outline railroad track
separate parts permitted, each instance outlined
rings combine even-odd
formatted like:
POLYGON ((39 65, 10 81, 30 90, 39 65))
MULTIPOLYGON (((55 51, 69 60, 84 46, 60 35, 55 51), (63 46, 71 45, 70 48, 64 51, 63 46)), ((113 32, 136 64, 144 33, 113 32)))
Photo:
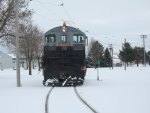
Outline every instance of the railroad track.
POLYGON ((48 99, 49 101, 49 96, 52 91, 54 87, 52 87, 49 91, 46 97, 45 106, 45 113, 49 113, 49 109, 48 104, 49 106, 49 102, 48 99))
POLYGON ((98 113, 95 109, 88 104, 79 94, 75 86, 74 89, 74 90, 77 96, 82 103, 83 101, 83 105, 84 104, 94 113, 98 113))
MULTIPOLYGON (((88 104, 79 94, 76 87, 73 87, 75 93, 79 100, 90 109, 92 113, 98 113, 95 109, 88 104)), ((46 96, 45 107, 45 113, 50 113, 49 110, 49 97, 51 93, 54 88, 53 86, 49 91, 46 96)))

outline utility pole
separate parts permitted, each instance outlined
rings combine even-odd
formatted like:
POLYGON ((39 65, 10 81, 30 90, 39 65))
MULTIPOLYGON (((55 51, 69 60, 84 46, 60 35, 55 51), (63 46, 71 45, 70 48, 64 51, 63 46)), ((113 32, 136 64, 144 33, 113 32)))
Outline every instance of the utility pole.
POLYGON ((0 0, 0 8, 1 6, 1 1, 3 0, 0 0))
POLYGON ((125 51, 125 66, 124 64, 125 67, 124 67, 126 71, 126 45, 125 46, 126 42, 126 37, 125 39, 124 47, 125 51))
POLYGON ((144 66, 146 66, 146 59, 145 46, 145 38, 147 38, 147 35, 141 35, 141 38, 143 38, 143 49, 144 53, 143 51, 144 57, 143 61, 144 59, 144 66))
POLYGON ((0 0, 0 7, 1 9, 1 4, 3 0, 0 0))
POLYGON ((97 67, 97 81, 99 81, 99 67, 97 67))
POLYGON ((112 65, 112 70, 113 68, 113 49, 112 44, 109 44, 110 53, 111 53, 112 65))
POLYGON ((97 70, 97 79, 99 82, 99 72, 100 60, 101 59, 97 58, 95 63, 97 70))
POLYGON ((19 57, 19 30, 18 17, 19 13, 18 4, 18 0, 15 0, 15 19, 16 29, 15 27, 16 33, 16 73, 17 83, 17 87, 20 87, 21 86, 20 79, 20 70, 19 57))

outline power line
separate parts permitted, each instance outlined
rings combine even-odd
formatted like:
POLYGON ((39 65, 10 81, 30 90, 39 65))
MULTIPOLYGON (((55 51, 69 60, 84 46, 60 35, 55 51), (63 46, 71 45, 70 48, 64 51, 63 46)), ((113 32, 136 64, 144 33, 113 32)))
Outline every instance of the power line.
POLYGON ((36 15, 45 19, 53 21, 63 21, 59 19, 53 19, 45 15, 44 15, 37 13, 36 14, 36 15))
MULTIPOLYGON (((55 13, 51 10, 51 14, 52 12, 58 19, 56 20, 57 22, 59 18, 59 22, 60 21, 64 21, 62 22, 67 21, 68 24, 72 23, 75 27, 75 23, 68 13, 64 6, 64 5, 63 1, 60 2, 62 3, 58 5, 57 3, 57 5, 55 4, 50 3, 52 5, 54 5, 58 7, 59 6, 60 7, 61 6, 64 11, 66 15, 69 20, 65 19, 64 19, 55 13)), ((42 0, 42 2, 38 0, 36 0, 37 3, 41 5, 39 6, 41 6, 47 10, 49 12, 50 12, 50 8, 46 6, 44 6, 48 3, 49 4, 49 2, 44 2, 42 0), (42 4, 44 3, 45 5, 42 4)))
POLYGON ((44 1, 45 2, 42 1, 43 4, 54 6, 58 6, 58 4, 47 1, 46 2, 44 1))
MULTIPOLYGON (((56 21, 59 21, 57 20, 62 21, 66 21, 68 25, 69 24, 74 24, 72 25, 76 28, 78 28, 76 25, 75 21, 74 21, 64 6, 65 3, 61 0, 60 2, 62 3, 57 4, 51 3, 53 2, 49 2, 37 0, 35 2, 39 4, 40 4, 40 6, 44 8, 45 10, 46 8, 46 11, 50 12, 58 18, 56 21), (53 5, 54 6, 61 7, 63 12, 64 12, 65 16, 66 14, 67 19, 62 18, 62 17, 54 12, 55 11, 50 10, 50 7, 47 7, 47 4, 53 5)), ((47 16, 42 16, 45 17, 47 16)))
POLYGON ((64 4, 63 0, 61 0, 61 4, 58 6, 63 7, 61 8, 65 11, 64 12, 69 20, 65 20, 68 21, 74 24, 75 27, 75 22, 70 15, 64 6, 65 2, 64 4))
POLYGON ((63 0, 60 1, 63 3, 63 0))
POLYGON ((113 48, 112 44, 109 44, 110 54, 111 54, 112 64, 112 70, 113 68, 113 48))
POLYGON ((50 9, 50 8, 45 7, 47 6, 43 6, 43 2, 42 2, 38 0, 35 1, 39 4, 41 5, 39 6, 41 6, 47 10, 47 12, 51 12, 52 13, 58 18, 61 20, 64 20, 62 18, 51 10, 50 9))
POLYGON ((61 5, 61 6, 65 13, 68 18, 69 19, 73 22, 72 18, 70 16, 64 6, 65 5, 61 5))

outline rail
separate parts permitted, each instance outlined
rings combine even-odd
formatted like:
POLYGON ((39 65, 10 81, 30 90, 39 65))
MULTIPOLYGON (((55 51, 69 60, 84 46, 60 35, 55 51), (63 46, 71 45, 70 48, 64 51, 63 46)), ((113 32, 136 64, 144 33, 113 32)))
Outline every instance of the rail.
POLYGON ((48 104, 49 100, 48 102, 49 98, 49 96, 52 91, 54 87, 52 87, 49 91, 46 97, 45 106, 45 113, 49 113, 48 105, 49 103, 48 104))
POLYGON ((95 109, 88 104, 79 94, 75 86, 74 89, 74 90, 76 94, 80 101, 84 102, 82 103, 84 104, 94 113, 98 113, 95 109))

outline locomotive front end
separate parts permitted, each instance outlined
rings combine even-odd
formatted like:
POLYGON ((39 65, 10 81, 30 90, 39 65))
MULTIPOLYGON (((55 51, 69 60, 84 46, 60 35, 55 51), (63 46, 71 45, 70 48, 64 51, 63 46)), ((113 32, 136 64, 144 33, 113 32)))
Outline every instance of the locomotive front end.
POLYGON ((45 39, 44 37, 45 42, 43 54, 43 74, 44 76, 43 85, 56 86, 71 86, 82 85, 84 81, 84 78, 86 73, 85 54, 85 47, 87 40, 87 38, 85 34, 78 29, 77 29, 73 27, 67 26, 64 24, 63 26, 57 27, 52 29, 45 33, 45 39))

